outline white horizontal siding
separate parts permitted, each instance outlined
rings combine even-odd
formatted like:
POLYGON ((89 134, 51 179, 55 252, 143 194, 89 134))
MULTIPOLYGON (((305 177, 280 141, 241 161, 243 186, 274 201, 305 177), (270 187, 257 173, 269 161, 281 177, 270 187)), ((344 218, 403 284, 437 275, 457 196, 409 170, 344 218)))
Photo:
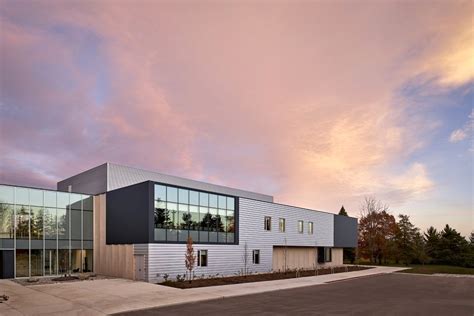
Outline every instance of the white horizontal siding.
POLYGON ((299 246, 317 246, 332 247, 334 244, 334 214, 327 213, 316 211, 290 206, 259 201, 239 198, 239 210, 240 218, 239 223, 241 240, 253 240, 257 239, 265 244, 278 245, 299 246), (271 231, 264 231, 264 216, 271 216, 272 227, 271 231), (286 229, 284 233, 279 231, 279 218, 284 218, 286 223, 286 229), (298 232, 298 220, 304 221, 304 229, 302 234, 298 232), (314 235, 308 234, 308 222, 313 222, 314 230, 314 235))
MULTIPOLYGON (((196 267, 195 276, 207 275, 232 275, 237 274, 244 269, 244 250, 247 243, 247 268, 249 272, 269 272, 272 268, 272 254, 274 245, 303 246, 313 247, 318 246, 333 246, 333 235, 334 215, 300 208, 248 199, 239 198, 239 245, 213 245, 195 244, 194 249, 196 254, 199 249, 208 249, 208 267, 196 267), (255 248, 260 250, 260 264, 256 265, 252 264, 252 252, 255 248), (272 231, 264 231, 264 216, 270 216, 272 220, 272 231), (278 229, 279 218, 286 218, 286 233, 281 233, 278 229), (304 234, 297 233, 297 220, 304 220, 304 234), (308 221, 314 222, 314 235, 308 235, 308 221)), ((178 274, 186 274, 185 261, 186 244, 148 244, 147 264, 148 268, 148 281, 155 282, 161 280, 164 274, 168 274, 170 278, 175 279, 178 274)))

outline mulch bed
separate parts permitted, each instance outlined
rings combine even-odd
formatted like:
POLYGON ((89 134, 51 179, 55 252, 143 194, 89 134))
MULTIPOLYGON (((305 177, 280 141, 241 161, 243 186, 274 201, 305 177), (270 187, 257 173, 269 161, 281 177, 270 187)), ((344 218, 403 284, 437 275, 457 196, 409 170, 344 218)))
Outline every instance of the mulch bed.
POLYGON ((183 289, 211 286, 244 283, 275 280, 297 278, 295 277, 306 277, 318 275, 356 271, 370 269, 370 267, 354 266, 348 266, 346 267, 339 267, 318 269, 316 273, 315 270, 309 270, 299 271, 297 276, 296 271, 280 272, 269 273, 253 274, 242 276, 196 279, 191 282, 187 281, 166 281, 157 284, 183 289))
POLYGON ((99 280, 102 279, 109 279, 113 277, 102 276, 104 275, 98 275, 94 273, 82 273, 78 274, 69 276, 40 277, 24 278, 13 279, 12 281, 25 286, 42 285, 60 283, 74 282, 99 280))

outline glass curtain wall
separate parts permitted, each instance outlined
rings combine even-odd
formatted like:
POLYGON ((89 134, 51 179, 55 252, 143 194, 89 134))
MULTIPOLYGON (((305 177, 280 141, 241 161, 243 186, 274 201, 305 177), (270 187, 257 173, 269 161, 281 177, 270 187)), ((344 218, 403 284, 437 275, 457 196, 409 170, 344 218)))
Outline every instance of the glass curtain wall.
POLYGON ((194 243, 214 243, 233 244, 235 241, 235 198, 222 195, 191 190, 156 184, 155 186, 154 237, 155 241, 170 242, 186 242, 189 235, 192 238, 194 243))
POLYGON ((0 250, 15 250, 15 277, 43 276, 92 271, 93 261, 93 197, 88 195, 10 186, 0 185, 0 250))

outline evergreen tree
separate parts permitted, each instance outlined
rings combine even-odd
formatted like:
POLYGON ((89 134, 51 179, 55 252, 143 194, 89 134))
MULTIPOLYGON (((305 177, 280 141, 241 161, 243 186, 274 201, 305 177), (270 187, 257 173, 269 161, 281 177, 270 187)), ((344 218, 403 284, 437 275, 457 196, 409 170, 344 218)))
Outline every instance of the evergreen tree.
POLYGON ((339 215, 348 216, 348 215, 344 207, 345 206, 342 206, 338 214, 339 215))
POLYGON ((413 247, 414 245, 413 251, 414 249, 413 256, 413 261, 417 263, 425 264, 429 261, 429 257, 426 251, 426 244, 424 239, 422 235, 419 231, 417 231, 414 237, 414 242, 413 247))
POLYGON ((424 233, 424 237, 426 244, 426 250, 427 254, 431 259, 432 262, 436 262, 439 256, 438 253, 440 236, 436 229, 432 226, 427 229, 428 230, 424 233))
POLYGON ((414 248, 416 234, 418 233, 418 229, 410 221, 408 215, 399 214, 398 230, 395 237, 397 245, 398 250, 400 254, 402 260, 406 265, 410 264, 414 255, 414 248))
POLYGON ((443 230, 440 234, 438 261, 441 263, 453 265, 465 265, 469 266, 473 264, 468 258, 469 250, 469 244, 465 238, 460 235, 456 230, 452 228, 447 224, 443 230))

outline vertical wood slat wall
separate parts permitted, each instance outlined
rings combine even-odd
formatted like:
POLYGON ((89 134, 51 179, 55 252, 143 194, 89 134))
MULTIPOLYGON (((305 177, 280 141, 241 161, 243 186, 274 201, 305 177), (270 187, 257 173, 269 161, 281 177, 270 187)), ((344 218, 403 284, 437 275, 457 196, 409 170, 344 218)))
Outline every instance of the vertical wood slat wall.
POLYGON ((107 245, 106 242, 106 197, 105 193, 94 197, 94 271, 99 274, 130 279, 134 279, 134 259, 133 244, 107 245))

